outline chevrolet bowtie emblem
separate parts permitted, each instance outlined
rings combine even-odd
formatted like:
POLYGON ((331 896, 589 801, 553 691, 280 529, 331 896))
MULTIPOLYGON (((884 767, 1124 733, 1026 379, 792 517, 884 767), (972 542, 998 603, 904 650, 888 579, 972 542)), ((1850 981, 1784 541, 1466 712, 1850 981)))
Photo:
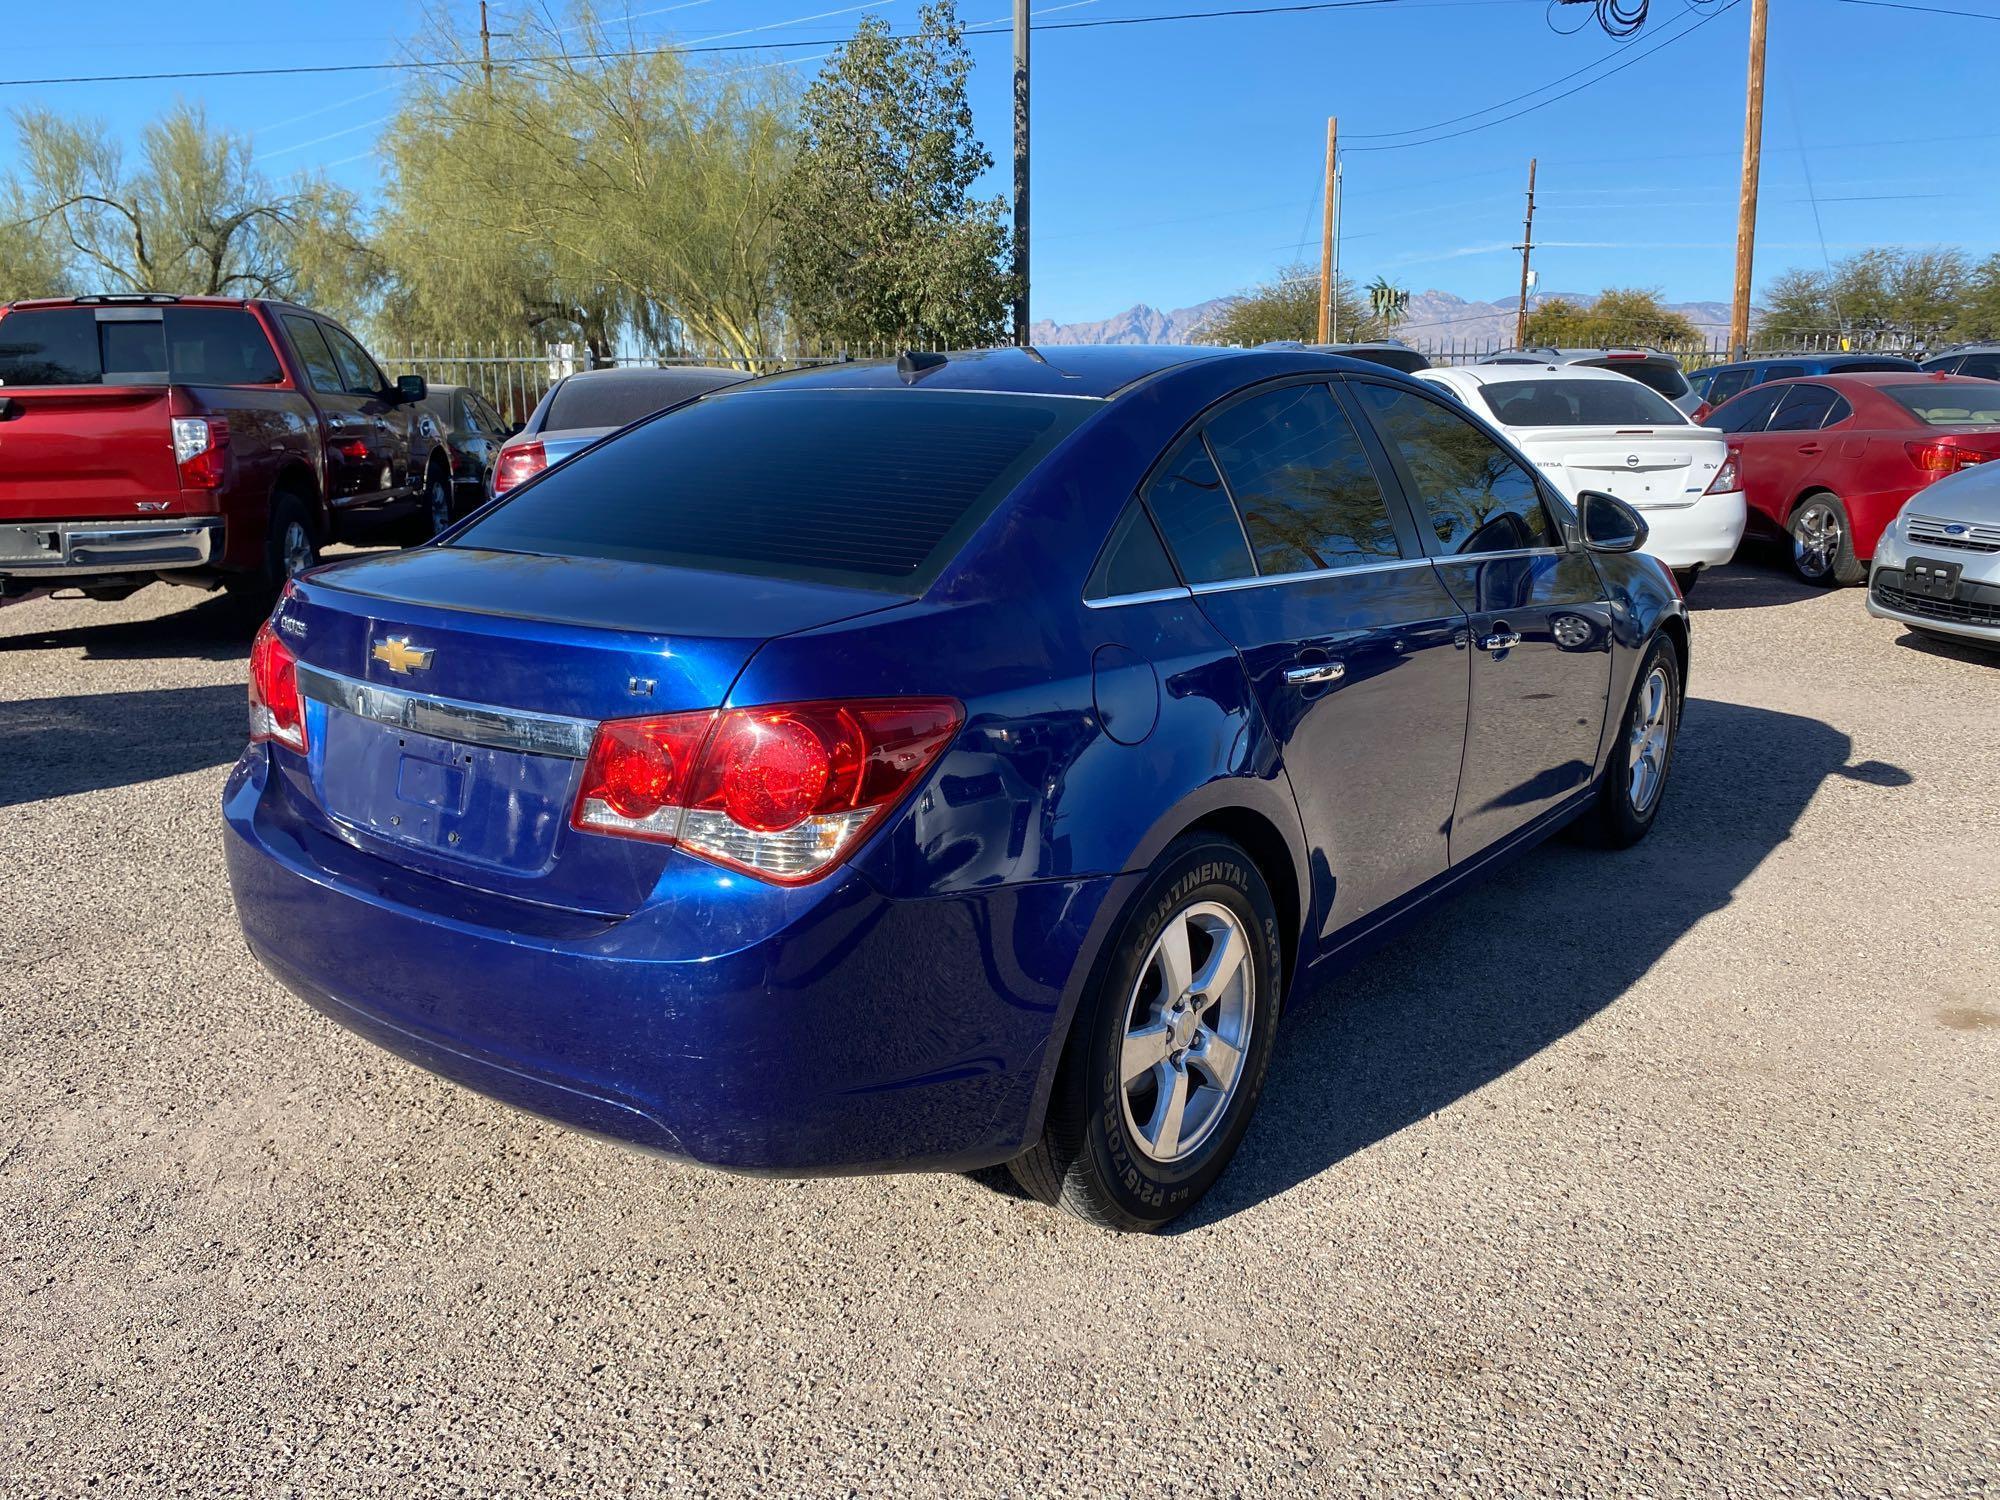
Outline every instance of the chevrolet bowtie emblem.
POLYGON ((407 674, 415 670, 423 670, 429 668, 434 652, 433 648, 414 648, 405 637, 389 636, 375 645, 370 654, 373 659, 384 664, 394 673, 407 674))

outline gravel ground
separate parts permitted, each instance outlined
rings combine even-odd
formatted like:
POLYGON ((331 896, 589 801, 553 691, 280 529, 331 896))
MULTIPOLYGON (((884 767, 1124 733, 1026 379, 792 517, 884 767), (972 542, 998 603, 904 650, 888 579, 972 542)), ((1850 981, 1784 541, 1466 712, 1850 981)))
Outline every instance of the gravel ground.
POLYGON ((1858 592, 1810 593, 1757 562, 1714 575, 1698 589, 1693 694, 1673 783, 1653 838, 1622 856, 1555 844, 1519 862, 1341 980, 1312 985, 1285 1035, 1262 1113, 1230 1176, 1193 1221, 1158 1239, 1110 1237, 962 1177, 775 1182, 678 1169, 515 1114, 383 1055, 305 1010, 249 960, 236 935, 219 853, 218 788, 242 740, 243 635, 215 602, 161 587, 114 607, 38 600, 0 613, 0 1494, 1303 1493, 1989 1494, 2000 1474, 2000 776, 2000 662, 1868 619, 1858 592))

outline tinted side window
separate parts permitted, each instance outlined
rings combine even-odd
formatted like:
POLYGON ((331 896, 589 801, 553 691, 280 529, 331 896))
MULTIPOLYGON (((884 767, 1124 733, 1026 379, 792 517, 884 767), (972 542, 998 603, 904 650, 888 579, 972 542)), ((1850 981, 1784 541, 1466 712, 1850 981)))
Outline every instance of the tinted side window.
POLYGON ((1178 587, 1178 581, 1165 549, 1144 509, 1136 500, 1129 502, 1113 528, 1084 592, 1086 599, 1102 599, 1178 587))
POLYGON ((296 352, 306 368, 309 381, 315 390, 323 392, 340 392, 343 388, 343 378, 318 325, 310 319, 294 315, 283 315, 283 322, 296 352))
POLYGON ((1957 367, 1956 373, 1966 376, 2000 381, 2000 354, 1973 354, 1965 357, 1962 363, 1957 367))
POLYGON ((1262 575, 1330 569, 1398 559, 1401 553, 1379 481, 1356 432, 1327 387, 1318 384, 1285 387, 1231 406, 1207 426, 1208 444, 1234 499, 1262 575))
POLYGON ((1853 410, 1846 398, 1836 394, 1833 404, 1823 418, 1820 424, 1822 428, 1832 427, 1853 415, 1853 410))
POLYGON ((1429 526, 1447 554, 1560 546, 1560 536, 1542 503, 1533 477, 1481 429, 1442 406, 1407 392, 1376 385, 1356 384, 1360 395, 1405 463, 1427 513, 1420 520, 1429 526))
POLYGON ((1711 414, 1704 425, 1729 433, 1761 431, 1783 393, 1781 389, 1762 387, 1751 390, 1721 406, 1711 414))
POLYGON ((337 327, 325 324, 325 331, 341 370, 347 392, 357 395, 376 395, 384 390, 387 383, 370 357, 353 338, 337 327))
POLYGON ((1707 390, 1705 399, 1712 405, 1719 405, 1737 395, 1751 384, 1754 372, 1746 368, 1718 370, 1707 390))
POLYGON ((1799 377, 1808 373, 1804 365, 1794 364, 1774 364, 1763 367, 1760 372, 1760 382, 1768 382, 1799 377))
POLYGON ((1836 393, 1830 388, 1814 384, 1787 386, 1766 431, 1795 431, 1818 430, 1836 400, 1836 393))
POLYGON ((1255 572, 1238 518, 1204 442, 1198 436, 1185 446, 1147 489, 1146 502, 1178 562, 1182 576, 1190 583, 1213 582, 1252 576, 1255 572))

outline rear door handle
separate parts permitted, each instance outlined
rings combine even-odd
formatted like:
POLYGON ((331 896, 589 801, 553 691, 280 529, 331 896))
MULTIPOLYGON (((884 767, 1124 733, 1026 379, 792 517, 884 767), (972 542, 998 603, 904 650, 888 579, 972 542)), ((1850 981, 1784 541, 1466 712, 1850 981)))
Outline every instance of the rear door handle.
POLYGON ((1496 653, 1507 650, 1520 644, 1522 639, 1520 634, 1508 628, 1480 638, 1479 645, 1481 649, 1496 653))
POLYGON ((1317 685, 1337 681, 1343 678, 1346 670, 1343 663, 1335 661, 1323 661, 1291 667, 1284 674, 1287 684, 1297 686, 1317 685))

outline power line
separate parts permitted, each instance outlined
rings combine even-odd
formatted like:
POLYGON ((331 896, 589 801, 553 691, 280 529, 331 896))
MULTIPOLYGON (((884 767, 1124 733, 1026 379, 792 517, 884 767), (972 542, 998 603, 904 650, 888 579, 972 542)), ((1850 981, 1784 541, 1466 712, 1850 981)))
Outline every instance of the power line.
POLYGON ((1984 12, 1968 11, 1916 4, 1904 3, 1900 0, 1839 0, 1839 3, 1952 16, 2000 22, 2000 15, 1984 12))
MULTIPOLYGON (((1430 136, 1422 140, 1394 142, 1348 148, 1354 152, 1378 152, 1406 149, 1440 143, 1518 119, 1585 90, 1686 38, 1737 7, 1744 0, 1730 0, 1684 30, 1660 41, 1592 78, 1517 111, 1443 134, 1430 136)), ((1475 115, 1486 111, 1473 111, 1475 115)))
MULTIPOLYGON (((459 69, 475 65, 478 59, 453 57, 365 63, 297 65, 278 67, 215 69, 0 79, 0 87, 28 87, 121 82, 187 81, 255 77, 285 77, 459 69)), ((1526 3, 1530 0, 1306 0, 1300 3, 1045 23, 1031 28, 1038 31, 1079 30, 1371 8, 1446 8, 1503 3, 1526 3)), ((697 44, 523 55, 492 59, 496 68, 562 62, 609 61, 667 55, 694 55, 728 52, 782 50, 844 45, 848 38, 821 38, 727 45, 697 44)), ((892 40, 912 39, 922 33, 888 33, 892 40)), ((968 28, 966 35, 988 36, 1001 33, 968 28)))

